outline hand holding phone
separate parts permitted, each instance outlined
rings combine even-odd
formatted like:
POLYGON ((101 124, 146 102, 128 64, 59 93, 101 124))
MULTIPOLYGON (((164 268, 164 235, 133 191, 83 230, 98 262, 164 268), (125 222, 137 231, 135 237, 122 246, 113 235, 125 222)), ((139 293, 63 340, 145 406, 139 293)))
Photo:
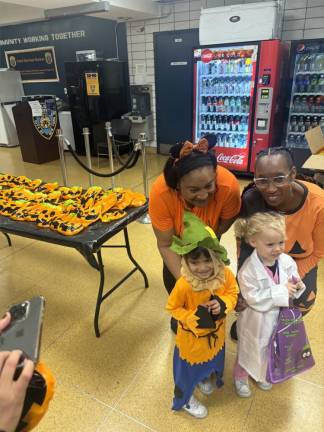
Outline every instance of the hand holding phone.
MULTIPOLYGON (((41 336, 45 302, 44 297, 38 296, 19 304, 16 304, 10 307, 9 311, 11 318, 9 325, 0 333, 0 351, 6 351, 21 350, 24 357, 31 360, 36 364, 39 358, 41 336)), ((20 366, 23 366, 23 359, 20 360, 20 366)))

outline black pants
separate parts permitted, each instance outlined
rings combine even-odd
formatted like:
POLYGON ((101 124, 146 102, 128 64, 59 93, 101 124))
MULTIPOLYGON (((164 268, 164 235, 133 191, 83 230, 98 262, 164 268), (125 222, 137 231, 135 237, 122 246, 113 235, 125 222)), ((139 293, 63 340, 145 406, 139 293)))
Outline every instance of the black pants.
POLYGON ((163 279, 164 285, 168 293, 169 294, 170 294, 174 287, 176 282, 176 280, 165 264, 163 264, 163 279))

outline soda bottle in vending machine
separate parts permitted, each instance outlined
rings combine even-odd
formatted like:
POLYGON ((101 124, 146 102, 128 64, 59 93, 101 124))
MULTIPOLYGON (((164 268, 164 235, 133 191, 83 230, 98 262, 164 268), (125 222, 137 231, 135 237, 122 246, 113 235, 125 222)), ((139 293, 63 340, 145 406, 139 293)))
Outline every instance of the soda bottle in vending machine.
POLYGON ((311 118, 310 116, 306 116, 305 122, 304 123, 305 127, 305 131, 309 130, 311 127, 311 118))
POLYGON ((318 79, 319 79, 317 75, 313 75, 311 79, 310 85, 311 91, 316 92, 318 92, 319 87, 318 84, 318 79))
POLYGON ((321 96, 317 96, 315 97, 314 108, 314 112, 319 113, 323 112, 322 111, 321 100, 322 100, 321 96))
POLYGON ((214 96, 213 99, 213 111, 216 112, 218 111, 218 101, 216 96, 214 96))
POLYGON ((295 132, 298 131, 297 120, 297 116, 293 115, 294 116, 291 116, 290 126, 290 130, 291 132, 295 132))
POLYGON ((302 116, 300 116, 298 120, 298 131, 301 132, 305 132, 305 128, 304 117, 302 116))
POLYGON ((207 112, 211 112, 212 110, 212 99, 209 95, 207 98, 207 112))
POLYGON ((318 81, 318 86, 319 92, 320 92, 324 93, 324 74, 321 74, 318 81))

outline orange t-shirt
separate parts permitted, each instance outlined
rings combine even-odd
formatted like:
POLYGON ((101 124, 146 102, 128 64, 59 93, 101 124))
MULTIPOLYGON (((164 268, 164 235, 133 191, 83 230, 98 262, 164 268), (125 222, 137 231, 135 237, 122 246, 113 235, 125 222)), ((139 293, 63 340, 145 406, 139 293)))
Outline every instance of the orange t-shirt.
POLYGON ((239 183, 233 174, 225 168, 221 166, 217 166, 215 177, 216 181, 216 189, 213 196, 210 198, 207 206, 202 208, 198 207, 187 209, 184 201, 179 192, 167 186, 163 173, 158 177, 154 183, 150 192, 149 208, 149 212, 153 226, 160 231, 166 231, 174 228, 176 235, 180 235, 182 230, 183 222, 183 213, 185 208, 196 215, 209 226, 216 230, 220 219, 230 219, 239 213, 241 203, 239 183))

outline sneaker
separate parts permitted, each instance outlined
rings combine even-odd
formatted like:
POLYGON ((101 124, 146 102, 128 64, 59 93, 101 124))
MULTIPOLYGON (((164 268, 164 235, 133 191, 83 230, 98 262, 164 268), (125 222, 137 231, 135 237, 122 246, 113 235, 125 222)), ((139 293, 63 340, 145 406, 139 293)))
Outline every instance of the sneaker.
POLYGON ((187 404, 183 406, 183 409, 189 413, 191 415, 197 418, 204 418, 208 415, 208 411, 206 407, 192 395, 187 404))
POLYGON ((251 396, 251 391, 249 386, 249 382, 247 380, 243 380, 235 379, 234 382, 236 392, 238 396, 246 398, 251 396))
POLYGON ((272 384, 266 381, 262 382, 257 382, 257 386, 261 389, 265 391, 267 391, 271 389, 272 388, 272 384))
POLYGON ((215 388, 210 378, 207 378, 200 382, 197 387, 204 395, 209 395, 213 393, 215 389, 215 388))

